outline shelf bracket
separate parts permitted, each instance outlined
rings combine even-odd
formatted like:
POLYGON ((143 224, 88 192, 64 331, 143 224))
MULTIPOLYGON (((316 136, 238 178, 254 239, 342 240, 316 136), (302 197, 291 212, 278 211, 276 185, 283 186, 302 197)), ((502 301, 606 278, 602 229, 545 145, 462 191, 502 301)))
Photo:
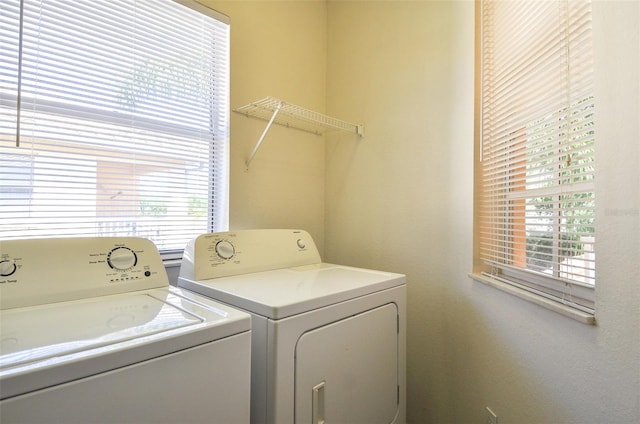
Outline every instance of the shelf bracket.
POLYGON ((248 158, 245 163, 246 167, 246 170, 248 170, 251 162, 256 154, 262 143, 265 137, 273 123, 282 106, 282 102, 279 102, 275 108, 271 117, 257 142, 248 158))

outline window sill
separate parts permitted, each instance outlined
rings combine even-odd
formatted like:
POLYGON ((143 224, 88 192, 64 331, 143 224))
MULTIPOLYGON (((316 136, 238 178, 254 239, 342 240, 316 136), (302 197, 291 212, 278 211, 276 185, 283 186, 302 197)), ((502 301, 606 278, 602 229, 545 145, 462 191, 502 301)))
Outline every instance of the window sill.
POLYGON ((476 281, 490 286, 518 297, 523 300, 528 301, 555 312, 562 314, 562 315, 588 325, 595 325, 596 321, 593 315, 580 311, 571 307, 551 300, 511 285, 491 278, 486 276, 470 272, 469 277, 476 281))

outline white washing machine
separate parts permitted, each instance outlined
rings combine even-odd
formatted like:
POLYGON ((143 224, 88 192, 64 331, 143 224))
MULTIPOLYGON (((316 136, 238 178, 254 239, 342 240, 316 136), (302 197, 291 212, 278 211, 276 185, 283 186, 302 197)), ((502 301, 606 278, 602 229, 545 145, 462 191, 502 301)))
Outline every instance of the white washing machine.
POLYGON ((221 423, 248 423, 250 414, 250 315, 170 285, 160 256, 153 242, 138 238, 71 238, 0 241, 0 423, 221 423))
POLYGON ((178 285, 250 313, 252 317, 252 377, 251 422, 277 424, 287 423, 344 424, 404 423, 406 407, 406 286, 404 275, 323 263, 312 239, 308 233, 300 230, 247 230, 233 232, 205 234, 190 242, 185 250, 178 285))

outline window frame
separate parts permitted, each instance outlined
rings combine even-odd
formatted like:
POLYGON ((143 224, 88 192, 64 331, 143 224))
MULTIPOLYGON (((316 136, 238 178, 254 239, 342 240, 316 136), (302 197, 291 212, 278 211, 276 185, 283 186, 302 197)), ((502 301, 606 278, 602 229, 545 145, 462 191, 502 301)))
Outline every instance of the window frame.
MULTIPOLYGON (((198 231, 223 231, 228 229, 229 155, 229 116, 230 112, 229 101, 229 18, 193 0, 171 0, 171 2, 194 10, 213 19, 227 27, 226 43, 216 38, 216 43, 223 43, 222 50, 217 54, 226 62, 226 70, 220 74, 221 81, 214 81, 210 84, 220 94, 215 96, 216 100, 211 100, 211 107, 216 112, 210 112, 209 120, 219 120, 219 115, 223 115, 221 128, 216 127, 215 137, 222 141, 210 141, 210 149, 218 149, 218 168, 210 167, 210 175, 208 181, 209 190, 207 210, 206 228, 198 231), (216 174, 214 183, 213 173, 216 174)), ((73 125, 72 120, 79 120, 96 111, 81 104, 64 104, 64 108, 59 108, 62 103, 55 99, 47 101, 39 101, 39 113, 43 116, 48 112, 64 110, 65 125, 73 125)), ((18 69, 17 88, 16 94, 0 91, 0 99, 3 108, 15 106, 17 113, 15 143, 15 152, 9 149, 0 150, 9 154, 22 154, 19 145, 21 136, 19 123, 21 103, 29 101, 29 95, 22 95, 20 88, 21 83, 20 72, 18 69)), ((102 125, 114 127, 130 118, 116 112, 104 111, 98 120, 102 125)), ((134 130, 149 131, 155 125, 153 120, 137 116, 134 125, 128 125, 134 130)), ((181 258, 182 248, 161 249, 162 257, 168 260, 181 258)), ((164 130, 174 135, 178 133, 183 134, 187 127, 171 129, 172 123, 165 125, 164 130)), ((20 68, 22 65, 22 37, 19 43, 20 68)), ((0 135, 0 144, 6 143, 10 148, 10 141, 0 135)), ((3 192, 11 193, 12 188, 8 185, 2 185, 3 192)), ((22 8, 24 4, 20 2, 20 19, 22 19, 22 8)), ((20 35, 22 32, 22 23, 20 23, 20 35)), ((85 149, 82 144, 78 149, 85 149)), ((32 156, 31 164, 35 163, 32 156)), ((96 160, 96 174, 98 165, 96 160)), ((208 162, 213 160, 210 156, 208 162)), ((75 235, 69 232, 69 236, 75 235)), ((192 237, 199 235, 194 233, 192 237)))
MULTIPOLYGON (((509 240, 515 240, 510 253, 516 258, 511 260, 514 266, 481 258, 482 242, 481 204, 483 200, 483 172, 482 168, 483 154, 483 56, 483 12, 484 0, 477 0, 475 16, 476 26, 475 120, 474 132, 475 144, 474 195, 474 268, 470 274, 471 278, 588 324, 595 324, 595 285, 563 279, 561 269, 552 277, 541 272, 523 270, 522 263, 518 267, 516 261, 525 262, 525 269, 527 260, 526 253, 527 233, 525 227, 526 203, 532 196, 531 192, 535 192, 535 197, 551 197, 554 204, 561 202, 562 190, 557 186, 545 188, 528 189, 524 187, 506 190, 504 205, 512 204, 512 209, 505 214, 515 214, 515 219, 496 224, 501 225, 509 240), (520 236, 512 236, 519 231, 520 236)), ((510 168, 512 172, 526 174, 527 158, 523 156, 521 163, 510 168)), ((527 137, 510 145, 517 151, 521 147, 525 156, 527 137)), ((561 231, 555 226, 553 230, 554 239, 561 240, 561 231)), ((592 195, 595 191, 594 184, 590 181, 589 188, 592 195)))

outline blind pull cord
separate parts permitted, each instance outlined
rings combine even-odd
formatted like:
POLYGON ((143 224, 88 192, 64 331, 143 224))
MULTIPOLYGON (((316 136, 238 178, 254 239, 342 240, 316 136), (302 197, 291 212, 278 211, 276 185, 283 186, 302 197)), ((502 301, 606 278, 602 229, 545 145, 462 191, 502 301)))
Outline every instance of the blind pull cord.
POLYGON ((16 147, 20 148, 20 134, 21 112, 21 97, 22 75, 23 54, 24 16, 24 0, 20 0, 19 29, 18 59, 18 79, 17 83, 16 116, 16 147))

